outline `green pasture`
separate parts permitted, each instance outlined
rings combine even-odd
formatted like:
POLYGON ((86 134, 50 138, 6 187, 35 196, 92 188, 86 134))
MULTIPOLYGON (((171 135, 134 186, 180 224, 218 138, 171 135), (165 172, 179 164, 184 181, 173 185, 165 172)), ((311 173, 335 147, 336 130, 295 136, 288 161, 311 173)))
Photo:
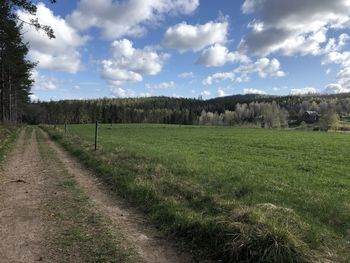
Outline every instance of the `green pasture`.
POLYGON ((153 125, 129 124, 131 125, 101 125, 99 131, 99 148, 97 152, 93 152, 94 132, 94 125, 68 125, 68 136, 64 139, 62 129, 56 130, 48 129, 52 136, 60 141, 88 165, 96 170, 114 190, 145 211, 153 222, 165 231, 176 236, 197 251, 210 251, 203 254, 228 261, 297 262, 327 260, 342 262, 349 259, 350 225, 350 153, 350 134, 256 129, 203 127, 195 126, 153 125))

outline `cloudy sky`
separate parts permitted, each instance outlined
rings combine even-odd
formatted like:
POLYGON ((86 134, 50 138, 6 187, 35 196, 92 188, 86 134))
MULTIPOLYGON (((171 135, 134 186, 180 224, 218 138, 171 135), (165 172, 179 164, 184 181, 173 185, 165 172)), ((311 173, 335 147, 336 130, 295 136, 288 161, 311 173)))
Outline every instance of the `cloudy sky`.
MULTIPOLYGON (((350 0, 162 0, 58 0, 57 4, 51 4, 47 1, 37 1, 38 9, 37 16, 42 24, 50 25, 54 29, 56 38, 49 40, 42 32, 38 32, 25 25, 23 29, 24 37, 30 46, 29 58, 39 63, 32 76, 36 80, 33 90, 33 98, 44 100, 97 98, 102 97, 131 97, 158 96, 197 97, 201 95, 204 99, 235 94, 255 93, 279 95, 314 93, 329 93, 350 92, 350 0)), ((19 12, 19 16, 24 20, 30 19, 27 14, 19 12)))

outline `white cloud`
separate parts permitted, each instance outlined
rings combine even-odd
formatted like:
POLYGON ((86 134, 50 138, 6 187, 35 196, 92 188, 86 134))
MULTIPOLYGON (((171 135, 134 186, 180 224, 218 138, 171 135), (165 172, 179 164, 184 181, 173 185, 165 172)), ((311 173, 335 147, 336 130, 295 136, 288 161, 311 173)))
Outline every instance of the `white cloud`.
POLYGON ((338 39, 332 38, 329 39, 327 44, 324 49, 324 53, 327 53, 337 51, 341 51, 349 40, 350 38, 348 34, 342 33, 344 34, 339 35, 338 39))
POLYGON ((281 70, 279 61, 276 59, 260 58, 255 63, 251 62, 242 65, 238 67, 231 72, 219 72, 207 77, 206 79, 202 80, 202 85, 211 85, 215 83, 219 83, 221 81, 228 80, 234 82, 240 83, 249 81, 250 75, 253 74, 258 74, 262 78, 279 78, 285 76, 285 73, 281 70))
POLYGON ((269 77, 276 78, 284 77, 286 73, 282 71, 280 67, 280 62, 276 59, 260 58, 262 59, 258 59, 255 63, 251 63, 246 65, 242 65, 233 71, 240 74, 242 79, 246 79, 248 78, 250 74, 257 73, 261 78, 265 78, 269 77))
MULTIPOLYGON (((46 7, 42 2, 37 5, 37 16, 39 23, 51 26, 54 31, 56 38, 50 40, 45 33, 41 31, 37 31, 34 27, 24 24, 22 29, 24 40, 29 42, 30 50, 28 56, 30 60, 39 62, 38 67, 40 68, 61 71, 71 73, 75 73, 81 68, 81 57, 78 48, 84 45, 89 38, 85 36, 80 36, 78 32, 67 23, 64 19, 59 16, 55 16, 51 10, 46 7)), ((18 10, 18 15, 22 20, 27 21, 34 17, 18 10)))
POLYGON ((186 79, 184 78, 193 78, 195 76, 193 72, 184 72, 180 74, 177 76, 180 78, 186 79))
POLYGON ((348 87, 344 87, 340 84, 328 84, 324 92, 327 94, 331 94, 346 93, 350 92, 350 88, 348 87))
POLYGON ((265 91, 257 89, 249 88, 245 89, 243 91, 244 94, 253 94, 266 95, 267 93, 265 91))
POLYGON ((250 23, 251 32, 242 40, 240 47, 250 53, 261 56, 265 56, 276 52, 287 55, 301 54, 302 55, 318 55, 329 51, 329 48, 338 48, 343 44, 338 42, 338 47, 332 46, 332 42, 327 42, 327 34, 329 30, 342 28, 349 25, 350 17, 350 4, 349 0, 313 0, 301 1, 279 0, 245 0, 242 6, 243 14, 255 14, 255 20, 250 23), (328 50, 325 49, 328 44, 328 50))
POLYGON ((147 92, 141 92, 138 97, 150 97, 153 95, 151 93, 147 92))
POLYGON ((213 83, 217 83, 223 80, 235 81, 235 76, 233 72, 219 72, 214 74, 210 76, 209 76, 205 79, 202 82, 203 85, 212 85, 213 83))
POLYGON ((348 66, 350 63, 350 52, 346 51, 347 52, 340 52, 335 51, 328 53, 324 58, 321 64, 339 64, 343 66, 348 66))
POLYGON ((299 95, 303 95, 314 94, 318 92, 318 90, 312 87, 304 87, 306 88, 298 89, 292 89, 291 88, 290 95, 295 95, 293 96, 299 95))
POLYGON ((205 90, 201 92, 202 97, 203 96, 206 96, 207 97, 211 95, 211 92, 207 90, 205 90))
POLYGON ((218 88, 217 93, 217 97, 223 97, 228 95, 229 94, 225 94, 227 93, 221 88, 218 88))
POLYGON ((37 70, 32 70, 31 74, 31 78, 34 80, 33 89, 33 90, 38 91, 52 91, 57 89, 58 87, 58 80, 52 77, 48 77, 40 74, 37 70))
POLYGON ((340 65, 340 70, 338 74, 337 75, 337 83, 333 83, 328 85, 326 88, 325 92, 328 93, 345 93, 350 91, 350 52, 346 51, 344 52, 331 52, 325 56, 325 57, 322 63, 325 64, 329 64, 331 63, 340 65))
POLYGON ((157 84, 152 84, 154 85, 148 84, 146 84, 145 88, 148 89, 153 89, 151 90, 158 89, 171 89, 176 87, 176 86, 175 82, 171 81, 169 82, 164 82, 157 84))
POLYGON ((215 44, 215 45, 208 48, 203 51, 200 58, 198 59, 197 63, 200 64, 204 65, 208 67, 218 67, 223 66, 228 63, 246 63, 250 62, 250 59, 245 55, 241 53, 237 52, 229 52, 229 50, 224 46, 220 44, 215 44))
POLYGON ((190 14, 196 10, 199 5, 199 0, 127 0, 123 1, 101 0, 81 0, 78 5, 77 9, 69 16, 69 20, 78 28, 81 30, 85 30, 94 27, 102 29, 103 36, 108 39, 117 39, 126 36, 138 36, 143 35, 146 31, 146 25, 154 25, 160 22, 165 15, 190 14))
POLYGON ((216 22, 211 21, 205 24, 190 25, 185 22, 178 24, 167 29, 163 41, 163 46, 169 48, 175 49, 181 53, 183 53, 189 50, 195 51, 195 52, 203 49, 208 46, 216 44, 223 44, 227 41, 228 29, 229 25, 227 20, 225 17, 222 21, 216 22))
POLYGON ((112 87, 111 90, 112 95, 116 97, 122 98, 135 97, 136 93, 134 91, 125 89, 118 87, 112 87))
POLYGON ((36 95, 32 94, 30 94, 29 97, 31 101, 32 102, 37 101, 39 99, 36 95))
POLYGON ((165 53, 158 53, 151 47, 146 47, 143 49, 137 49, 133 47, 133 43, 127 39, 123 39, 112 42, 112 57, 108 60, 104 60, 101 62, 102 66, 102 77, 107 80, 108 84, 112 86, 119 86, 125 83, 139 82, 143 80, 143 75, 156 75, 160 73, 166 60, 170 57, 165 53))

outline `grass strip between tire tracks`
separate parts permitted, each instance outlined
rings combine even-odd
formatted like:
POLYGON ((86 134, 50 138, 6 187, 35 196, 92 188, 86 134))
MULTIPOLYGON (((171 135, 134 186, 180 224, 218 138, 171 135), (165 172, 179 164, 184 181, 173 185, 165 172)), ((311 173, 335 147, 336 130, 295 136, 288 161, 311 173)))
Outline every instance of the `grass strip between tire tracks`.
POLYGON ((41 131, 36 131, 37 141, 38 139, 40 153, 44 158, 46 165, 50 171, 51 181, 49 200, 46 204, 46 208, 48 220, 53 226, 50 231, 49 246, 54 247, 53 251, 60 252, 55 254, 52 262, 80 262, 101 263, 106 262, 110 263, 117 262, 142 262, 122 236, 117 236, 115 231, 111 232, 108 220, 102 217, 93 206, 86 195, 82 191, 79 187, 73 175, 69 173, 57 156, 53 149, 48 144, 41 131))

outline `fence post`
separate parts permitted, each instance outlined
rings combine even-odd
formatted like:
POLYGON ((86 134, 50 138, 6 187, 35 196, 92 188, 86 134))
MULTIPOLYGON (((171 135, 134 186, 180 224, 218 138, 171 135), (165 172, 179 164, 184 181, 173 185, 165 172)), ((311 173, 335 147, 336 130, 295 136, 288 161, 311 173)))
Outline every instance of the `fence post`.
POLYGON ((65 136, 67 136, 67 122, 65 122, 65 127, 64 125, 65 132, 65 136))
POLYGON ((94 150, 96 151, 97 150, 98 138, 98 125, 99 127, 98 121, 96 121, 95 130, 95 143, 94 150))

